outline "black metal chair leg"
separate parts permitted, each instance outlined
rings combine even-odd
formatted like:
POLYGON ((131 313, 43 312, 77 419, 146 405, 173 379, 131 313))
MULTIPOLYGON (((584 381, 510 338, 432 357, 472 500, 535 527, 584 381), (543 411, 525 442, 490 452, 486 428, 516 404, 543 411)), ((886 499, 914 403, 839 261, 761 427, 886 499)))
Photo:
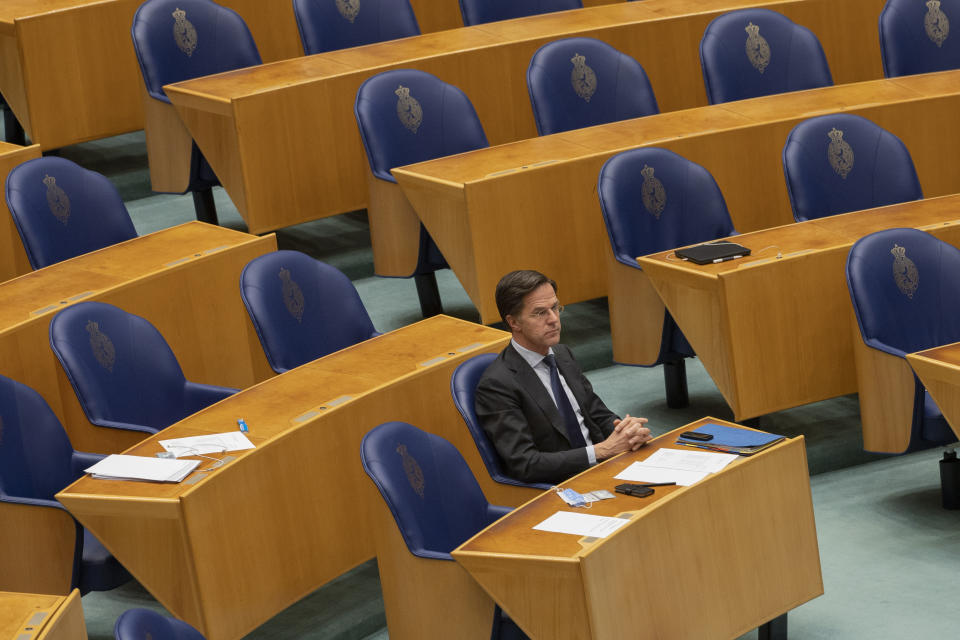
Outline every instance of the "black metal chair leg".
POLYGON ((418 296, 423 317, 426 318, 441 314, 443 310, 441 301, 435 271, 430 273, 418 274, 414 275, 418 296))
POLYGON ((953 510, 960 509, 960 459, 958 459, 956 449, 952 447, 945 451, 942 459, 939 464, 940 468, 942 499, 942 505, 944 509, 953 510))
POLYGON ((758 640, 787 640, 787 632, 788 628, 787 621, 787 612, 758 627, 758 640))
POLYGON ((688 389, 684 358, 679 360, 663 362, 663 370, 667 404, 669 408, 683 408, 689 405, 688 389))
POLYGON ((207 188, 192 192, 197 220, 218 226, 218 220, 216 207, 211 187, 207 188))
POLYGON ((5 138, 8 143, 22 146, 26 146, 26 140, 25 131, 9 106, 4 104, 3 108, 4 118, 4 122, 5 138))

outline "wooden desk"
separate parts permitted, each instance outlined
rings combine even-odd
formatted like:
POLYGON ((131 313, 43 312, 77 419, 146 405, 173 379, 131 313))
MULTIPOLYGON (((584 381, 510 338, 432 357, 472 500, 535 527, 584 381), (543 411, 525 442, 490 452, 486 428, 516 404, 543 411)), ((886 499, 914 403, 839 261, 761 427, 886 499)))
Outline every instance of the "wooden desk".
POLYGON ((893 227, 911 227, 924 230, 952 244, 960 246, 960 194, 813 220, 738 236, 735 240, 755 251, 750 257, 713 265, 697 265, 677 260, 670 251, 639 258, 638 262, 737 417, 743 419, 857 391, 851 325, 852 311, 843 268, 850 248, 856 240, 872 232, 893 227))
MULTIPOLYGON (((28 273, 32 270, 20 237, 7 206, 6 197, 0 197, 0 282, 28 273)), ((8 174, 16 166, 28 160, 40 157, 41 153, 39 146, 24 147, 0 142, 0 185, 5 185, 8 174)))
POLYGON ((84 415, 73 390, 49 344, 48 327, 53 314, 65 306, 84 299, 106 302, 149 319, 162 333, 176 355, 188 380, 237 387, 248 386, 273 375, 239 295, 239 274, 249 260, 276 249, 275 236, 257 237, 195 221, 91 252, 0 284, 0 373, 32 387, 43 396, 64 425, 75 449, 101 453, 122 451, 144 437, 142 433, 93 426, 84 415))
MULTIPOLYGON (((463 20, 458 0, 409 0, 416 16, 421 32, 426 33, 463 27, 463 20)), ((624 0, 583 0, 583 6, 588 7, 620 2, 624 0)))
POLYGON ((907 355, 907 361, 942 412, 945 418, 955 433, 960 437, 960 365, 960 342, 916 353, 907 355))
MULTIPOLYGON (((46 150, 143 128, 144 115, 140 88, 142 83, 130 36, 132 17, 143 0, 4 0, 0 5, 0 91, 32 140, 46 150)), ((248 24, 264 60, 271 61, 299 56, 303 53, 290 2, 265 2, 261 0, 218 0, 219 4, 235 9, 248 24)))
POLYGON ((789 131, 799 122, 816 115, 838 111, 860 114, 899 136, 911 152, 926 196, 960 192, 960 164, 942 161, 944 152, 960 144, 960 121, 951 116, 960 106, 960 70, 943 73, 851 84, 668 113, 533 139, 396 169, 392 173, 478 309, 484 322, 498 320, 493 291, 500 276, 515 268, 534 268, 548 274, 558 282, 562 302, 569 303, 607 295, 606 260, 613 260, 596 193, 597 176, 604 162, 616 153, 639 146, 662 146, 706 167, 719 183, 737 230, 744 232, 793 222, 782 170, 781 151, 789 131))
POLYGON ((74 589, 68 596, 0 592, 0 637, 15 640, 86 640, 87 636, 79 590, 74 589))
MULTIPOLYGON (((803 436, 798 436, 751 457, 739 459, 691 487, 656 487, 654 496, 642 499, 625 496, 594 503, 588 514, 626 518, 631 522, 602 540, 531 530, 534 526, 559 510, 571 510, 553 493, 545 493, 487 528, 452 552, 454 557, 533 639, 608 639, 638 637, 679 639, 734 638, 823 593, 818 550, 803 436)), ((706 418, 659 437, 638 452, 625 454, 592 468, 563 484, 580 492, 598 489, 614 490, 615 476, 634 461, 644 459, 660 448, 672 446, 680 432, 717 419, 706 418)))
POLYGON ((235 429, 237 417, 246 418, 256 450, 230 453, 235 460, 208 474, 195 474, 179 485, 105 481, 83 478, 56 496, 163 605, 176 615, 202 630, 210 640, 236 639, 344 571, 374 556, 375 550, 369 511, 378 499, 360 465, 360 442, 366 431, 383 422, 400 419, 446 437, 461 450, 491 501, 516 505, 530 495, 515 487, 493 484, 452 401, 448 382, 455 367, 469 356, 501 350, 510 337, 507 333, 441 315, 366 341, 256 385, 169 428, 132 449, 130 453, 151 455, 161 450, 155 440, 235 429))
MULTIPOLYGON (((672 111, 706 104, 697 46, 709 20, 729 10, 757 5, 756 0, 644 0, 505 21, 324 54, 176 84, 165 88, 186 126, 216 172, 253 234, 364 207, 368 201, 365 177, 368 170, 353 111, 357 89, 366 78, 389 69, 410 67, 428 71, 464 90, 473 103, 492 145, 537 136, 525 81, 529 59, 542 44, 562 37, 585 36, 600 38, 639 60, 648 73, 662 111, 672 111)), ((815 31, 822 41, 835 79, 839 84, 882 77, 875 23, 884 0, 768 0, 759 5, 780 11, 815 31)))

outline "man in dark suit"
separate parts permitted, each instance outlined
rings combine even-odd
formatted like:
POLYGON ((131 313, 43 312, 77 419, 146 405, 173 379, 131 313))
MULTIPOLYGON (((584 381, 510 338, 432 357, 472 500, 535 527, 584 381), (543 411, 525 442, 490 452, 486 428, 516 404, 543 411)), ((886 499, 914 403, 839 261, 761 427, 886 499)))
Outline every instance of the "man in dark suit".
POLYGON ((568 348, 559 344, 561 311, 555 282, 537 271, 515 271, 503 277, 496 287, 496 300, 501 317, 512 333, 512 341, 485 371, 477 387, 475 405, 477 416, 505 464, 505 473, 521 481, 558 483, 600 461, 627 450, 635 450, 651 438, 645 419, 627 416, 622 420, 607 408, 593 390, 568 348))

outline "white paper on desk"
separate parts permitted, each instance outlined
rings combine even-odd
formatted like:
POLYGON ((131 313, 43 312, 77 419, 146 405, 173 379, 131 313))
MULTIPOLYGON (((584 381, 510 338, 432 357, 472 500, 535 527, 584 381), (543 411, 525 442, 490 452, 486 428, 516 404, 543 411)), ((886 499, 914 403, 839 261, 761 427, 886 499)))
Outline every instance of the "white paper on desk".
POLYGON ((629 521, 621 518, 601 516, 562 511, 558 511, 532 528, 536 530, 602 538, 612 533, 629 521))
POLYGON ((167 451, 173 453, 176 457, 180 457, 239 450, 251 449, 256 448, 243 433, 238 431, 179 438, 157 441, 167 451))
POLYGON ((634 462, 614 478, 631 482, 653 483, 674 482, 679 486, 689 486, 703 479, 709 474, 705 472, 698 472, 647 466, 640 462, 634 462))
POLYGON ((738 458, 736 454, 690 451, 663 448, 657 451, 641 463, 645 466, 687 471, 710 473, 719 471, 738 458))
POLYGON ((140 480, 162 482, 179 482, 199 465, 201 461, 191 460, 178 460, 116 454, 112 454, 88 468, 84 471, 99 479, 140 480))

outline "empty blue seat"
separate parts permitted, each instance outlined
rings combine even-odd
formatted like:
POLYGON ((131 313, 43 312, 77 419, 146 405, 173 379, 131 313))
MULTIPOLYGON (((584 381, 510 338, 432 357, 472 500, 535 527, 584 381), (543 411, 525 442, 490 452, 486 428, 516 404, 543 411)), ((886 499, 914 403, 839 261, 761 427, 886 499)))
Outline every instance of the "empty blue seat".
POLYGON ((525 483, 508 476, 503 472, 499 455, 476 416, 475 405, 476 387, 485 370, 498 356, 494 353, 487 353, 472 357, 458 366, 451 377, 451 393, 455 404, 474 440, 486 468, 492 479, 499 483, 542 490, 549 490, 552 485, 543 483, 525 483))
POLYGON ((888 0, 879 17, 880 44, 884 73, 888 77, 933 72, 960 68, 960 37, 950 32, 950 18, 960 18, 960 0, 888 0))
POLYGON ((89 531, 80 526, 56 499, 54 495, 83 475, 83 470, 99 461, 104 456, 74 451, 58 419, 44 399, 34 390, 0 374, 0 522, 4 523, 4 539, 7 545, 0 549, 0 591, 67 594, 75 587, 83 594, 93 590, 110 590, 130 580, 130 575, 89 531))
POLYGON ((544 44, 533 56, 527 71, 527 83, 538 133, 544 135, 658 113, 658 106, 645 71, 638 62, 602 41, 591 38, 568 38, 544 44))
POLYGON ((637 298, 639 289, 649 287, 636 261, 636 257, 733 235, 735 231, 722 194, 712 175, 704 168, 667 149, 647 147, 625 151, 610 158, 601 169, 597 189, 614 261, 610 269, 631 269, 623 275, 632 283, 622 291, 612 286, 608 294, 612 333, 617 334, 642 330, 633 322, 641 312, 647 320, 639 326, 663 327, 661 331, 646 337, 651 344, 658 343, 660 349, 649 349, 646 356, 631 356, 631 361, 617 360, 622 364, 649 366, 664 364, 668 406, 681 407, 687 405, 687 396, 684 358, 695 356, 693 350, 669 313, 655 297, 647 300, 642 309, 633 309, 630 304, 637 298))
POLYGON ((712 20, 705 30, 700 45, 700 59, 709 103, 715 104, 773 94, 833 85, 831 73, 821 45, 815 34, 781 14, 767 9, 743 9, 724 14, 712 20))
POLYGON ((6 182, 6 201, 32 267, 37 269, 120 242, 138 237, 126 207, 110 181, 99 173, 87 170, 68 160, 57 157, 43 157, 26 161, 10 170, 6 182))
POLYGON ((497 21, 559 11, 582 8, 582 0, 460 0, 460 6, 464 24, 468 26, 497 21))
POLYGON ((148 609, 139 608, 127 610, 119 616, 114 627, 114 640, 205 640, 203 635, 192 626, 174 618, 170 618, 148 609))
MULTIPOLYGON (((259 65, 262 61, 250 31, 242 18, 234 11, 208 0, 147 0, 136 10, 131 28, 134 49, 149 98, 167 104, 171 102, 162 89, 164 85, 250 66, 259 65)), ((189 179, 182 192, 189 191, 193 193, 198 220, 217 224, 217 218, 211 187, 220 184, 218 179, 194 143, 190 163, 189 179)))
POLYGON ((304 50, 307 55, 418 35, 420 30, 409 0, 297 0, 293 0, 294 13, 304 50))
POLYGON ((876 232, 858 240, 851 249, 846 264, 847 282, 859 332, 854 339, 864 444, 867 450, 894 453, 956 441, 956 437, 905 359, 906 354, 960 341, 960 250, 921 230, 897 228, 876 232), (901 416, 889 409, 898 406, 906 409, 901 416))
POLYGON ((272 368, 280 373, 378 335, 353 284, 346 276, 335 268, 298 251, 276 251, 256 258, 245 265, 240 278, 241 296, 272 368))
POLYGON ((856 115, 839 113, 812 118, 797 125, 788 136, 783 149, 783 165, 788 193, 795 219, 801 221, 919 199, 924 197, 910 153, 899 138, 869 120, 856 115))
POLYGON ((187 381, 173 352, 159 331, 146 319, 126 312, 112 305, 96 302, 81 302, 61 310, 51 320, 49 330, 51 347, 61 363, 88 420, 95 425, 137 431, 152 434, 232 394, 238 390, 187 381))

